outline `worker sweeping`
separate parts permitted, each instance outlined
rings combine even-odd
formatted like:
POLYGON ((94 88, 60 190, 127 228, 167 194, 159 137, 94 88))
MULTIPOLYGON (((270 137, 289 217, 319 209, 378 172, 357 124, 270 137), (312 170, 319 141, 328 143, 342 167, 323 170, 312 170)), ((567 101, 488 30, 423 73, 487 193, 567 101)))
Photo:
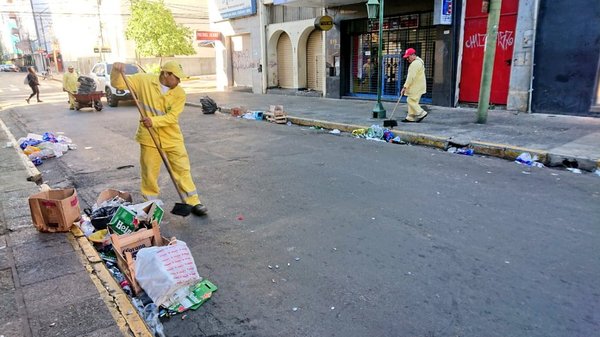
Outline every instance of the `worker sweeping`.
POLYGON ((420 98, 426 91, 426 81, 424 61, 416 55, 416 51, 412 48, 408 48, 405 52, 403 58, 409 62, 408 74, 406 80, 400 93, 400 97, 406 94, 407 98, 408 112, 406 117, 400 122, 409 123, 414 122, 419 123, 429 114, 419 104, 420 98))
POLYGON ((63 78, 63 91, 70 93, 69 98, 70 110, 75 110, 75 100, 73 95, 70 95, 76 93, 78 89, 78 75, 74 71, 74 66, 68 66, 68 71, 64 73, 63 78))
MULTIPOLYGON (((141 146, 140 164, 141 170, 141 193, 145 200, 153 200, 158 199, 160 191, 158 184, 158 180, 161 164, 161 150, 165 155, 166 159, 170 165, 173 180, 179 188, 178 192, 187 205, 190 205, 192 213, 199 216, 206 215, 207 207, 201 203, 191 175, 189 159, 182 134, 178 122, 179 115, 183 112, 186 99, 185 91, 179 85, 182 78, 186 77, 180 64, 173 60, 164 64, 161 68, 160 75, 139 73, 127 77, 129 85, 139 100, 140 113, 142 114, 135 139, 141 146)), ((128 88, 122 75, 126 64, 117 62, 113 64, 111 75, 111 83, 115 88, 123 90, 128 88)))

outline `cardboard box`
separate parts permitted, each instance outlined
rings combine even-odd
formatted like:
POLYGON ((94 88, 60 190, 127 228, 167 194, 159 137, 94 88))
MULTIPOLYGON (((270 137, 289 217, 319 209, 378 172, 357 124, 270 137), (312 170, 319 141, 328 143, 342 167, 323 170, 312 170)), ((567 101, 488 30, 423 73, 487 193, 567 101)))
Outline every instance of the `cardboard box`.
POLYGON ((148 202, 143 204, 142 210, 149 216, 145 218, 139 218, 135 212, 129 208, 133 206, 120 206, 117 211, 113 216, 108 225, 112 231, 112 232, 120 235, 134 233, 138 227, 140 221, 146 221, 149 223, 155 222, 159 225, 162 220, 165 211, 155 202, 148 202))
POLYGON ((113 189, 106 189, 100 193, 95 203, 99 206, 100 205, 105 201, 111 200, 112 199, 117 196, 118 196, 127 201, 131 203, 132 201, 132 197, 130 193, 113 189))
POLYGON ((76 190, 72 188, 67 189, 58 189, 45 191, 29 196, 29 204, 33 223, 38 230, 42 232, 68 232, 75 221, 79 219, 81 212, 76 190))
POLYGON ((135 278, 135 256, 140 249, 148 247, 169 245, 170 240, 161 236, 159 226, 155 221, 151 230, 143 229, 130 234, 120 235, 115 234, 111 235, 111 240, 117 261, 117 265, 126 277, 133 291, 137 296, 142 290, 135 278))

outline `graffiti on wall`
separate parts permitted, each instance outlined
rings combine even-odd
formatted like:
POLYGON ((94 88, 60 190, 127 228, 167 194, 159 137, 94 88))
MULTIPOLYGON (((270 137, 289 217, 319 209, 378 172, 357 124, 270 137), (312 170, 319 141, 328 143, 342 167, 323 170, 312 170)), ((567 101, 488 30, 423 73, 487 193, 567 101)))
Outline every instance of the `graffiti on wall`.
MULTIPOLYGON (((465 48, 484 48, 486 42, 486 38, 487 34, 478 33, 474 33, 465 39, 465 48)), ((502 50, 506 50, 514 44, 514 31, 499 31, 497 38, 497 46, 501 48, 502 50)))
POLYGON ((246 50, 242 51, 233 51, 232 54, 232 65, 234 69, 250 69, 255 67, 254 63, 252 60, 249 50, 246 50))

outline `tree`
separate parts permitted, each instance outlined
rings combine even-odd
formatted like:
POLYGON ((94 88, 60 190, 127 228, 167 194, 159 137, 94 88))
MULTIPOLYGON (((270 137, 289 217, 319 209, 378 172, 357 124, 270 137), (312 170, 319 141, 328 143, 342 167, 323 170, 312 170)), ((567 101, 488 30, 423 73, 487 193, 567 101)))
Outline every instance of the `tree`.
POLYGON ((136 45, 136 50, 139 55, 160 57, 160 64, 162 64, 163 57, 178 55, 191 55, 195 54, 191 41, 192 33, 190 29, 182 25, 176 23, 171 12, 164 4, 162 0, 155 1, 145 0, 132 0, 131 9, 131 17, 128 23, 125 33, 127 39, 135 41, 136 45))

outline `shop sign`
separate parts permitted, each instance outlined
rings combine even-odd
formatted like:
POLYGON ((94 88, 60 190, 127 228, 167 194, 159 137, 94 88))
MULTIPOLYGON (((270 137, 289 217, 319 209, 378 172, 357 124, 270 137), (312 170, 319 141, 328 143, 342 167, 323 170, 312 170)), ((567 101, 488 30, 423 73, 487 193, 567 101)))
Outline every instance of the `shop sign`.
MULTIPOLYGON (((390 30, 409 29, 419 28, 419 14, 409 14, 411 15, 406 15, 384 19, 382 31, 386 31, 390 30)), ((379 24, 377 20, 370 20, 369 23, 370 29, 375 31, 379 29, 379 24)))
POLYGON ((220 32, 202 31, 196 31, 196 40, 199 41, 220 41, 221 39, 221 34, 220 32))
POLYGON ((223 19, 228 19, 246 16, 252 15, 256 14, 257 10, 256 4, 256 0, 216 0, 217 7, 220 14, 223 19))
POLYGON ((327 15, 323 16, 320 16, 315 19, 314 25, 317 30, 326 31, 328 31, 333 28, 334 23, 333 22, 333 18, 327 15))
POLYGON ((103 48, 95 47, 94 48, 94 53, 111 53, 111 48, 107 47, 101 47, 103 48))
POLYGON ((434 4, 434 15, 433 20, 434 25, 452 25, 453 5, 453 0, 436 0, 434 4))

